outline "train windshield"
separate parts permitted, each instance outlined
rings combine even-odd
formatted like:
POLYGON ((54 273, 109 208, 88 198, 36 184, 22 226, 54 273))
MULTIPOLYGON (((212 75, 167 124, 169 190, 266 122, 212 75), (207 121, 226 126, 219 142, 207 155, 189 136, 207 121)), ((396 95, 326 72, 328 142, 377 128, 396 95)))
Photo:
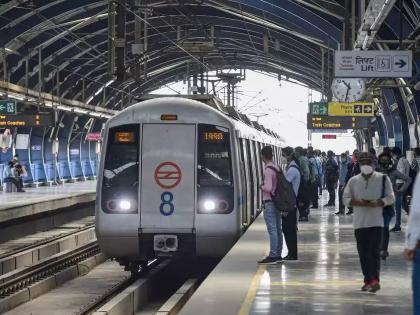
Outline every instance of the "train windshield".
POLYGON ((107 187, 131 187, 138 186, 139 162, 139 125, 133 125, 126 125, 110 128, 109 132, 103 177, 104 178, 103 185, 107 187))
POLYGON ((212 125, 200 124, 198 126, 198 184, 203 187, 226 186, 233 186, 232 177, 231 158, 229 132, 227 128, 220 127, 212 125))

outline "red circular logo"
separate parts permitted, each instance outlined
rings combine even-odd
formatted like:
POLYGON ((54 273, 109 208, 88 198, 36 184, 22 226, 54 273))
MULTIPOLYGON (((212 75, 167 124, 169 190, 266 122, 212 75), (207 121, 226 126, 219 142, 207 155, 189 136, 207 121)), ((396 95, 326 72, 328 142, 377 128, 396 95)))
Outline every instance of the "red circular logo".
POLYGON ((159 164, 155 170, 154 175, 155 180, 158 185, 162 188, 167 189, 171 189, 176 187, 180 182, 182 178, 181 168, 176 164, 172 162, 164 162, 159 164))

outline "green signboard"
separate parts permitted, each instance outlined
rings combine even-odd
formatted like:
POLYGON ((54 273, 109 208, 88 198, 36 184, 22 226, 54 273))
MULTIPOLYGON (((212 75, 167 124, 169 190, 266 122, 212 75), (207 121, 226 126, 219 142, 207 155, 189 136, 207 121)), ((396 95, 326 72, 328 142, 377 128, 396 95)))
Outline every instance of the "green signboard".
POLYGON ((328 114, 328 103, 326 102, 312 102, 314 103, 310 103, 310 113, 314 115, 327 116, 328 114))
POLYGON ((16 115, 17 111, 17 107, 16 102, 15 100, 0 100, 0 114, 3 115, 16 115))

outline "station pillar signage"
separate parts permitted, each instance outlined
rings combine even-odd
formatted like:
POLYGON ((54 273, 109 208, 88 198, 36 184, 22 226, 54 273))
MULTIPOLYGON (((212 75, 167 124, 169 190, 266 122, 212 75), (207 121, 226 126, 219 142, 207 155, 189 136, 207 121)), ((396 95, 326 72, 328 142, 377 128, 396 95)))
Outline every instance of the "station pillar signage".
POLYGON ((0 115, 16 115, 17 111, 17 107, 16 102, 15 100, 0 100, 0 115))
POLYGON ((412 51, 408 50, 395 51, 387 50, 371 50, 367 51, 335 51, 335 62, 334 66, 335 70, 335 77, 356 78, 389 78, 412 77, 412 60, 413 56, 412 51))

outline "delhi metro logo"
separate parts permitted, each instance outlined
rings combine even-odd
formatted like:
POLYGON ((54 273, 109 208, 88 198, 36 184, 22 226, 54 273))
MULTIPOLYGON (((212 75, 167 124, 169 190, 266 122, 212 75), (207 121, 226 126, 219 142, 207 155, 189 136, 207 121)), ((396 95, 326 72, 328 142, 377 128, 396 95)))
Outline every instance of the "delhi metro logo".
POLYGON ((154 177, 156 182, 161 188, 166 189, 172 189, 176 187, 180 182, 182 178, 182 173, 180 167, 176 164, 172 162, 163 162, 157 166, 154 173, 154 177))

